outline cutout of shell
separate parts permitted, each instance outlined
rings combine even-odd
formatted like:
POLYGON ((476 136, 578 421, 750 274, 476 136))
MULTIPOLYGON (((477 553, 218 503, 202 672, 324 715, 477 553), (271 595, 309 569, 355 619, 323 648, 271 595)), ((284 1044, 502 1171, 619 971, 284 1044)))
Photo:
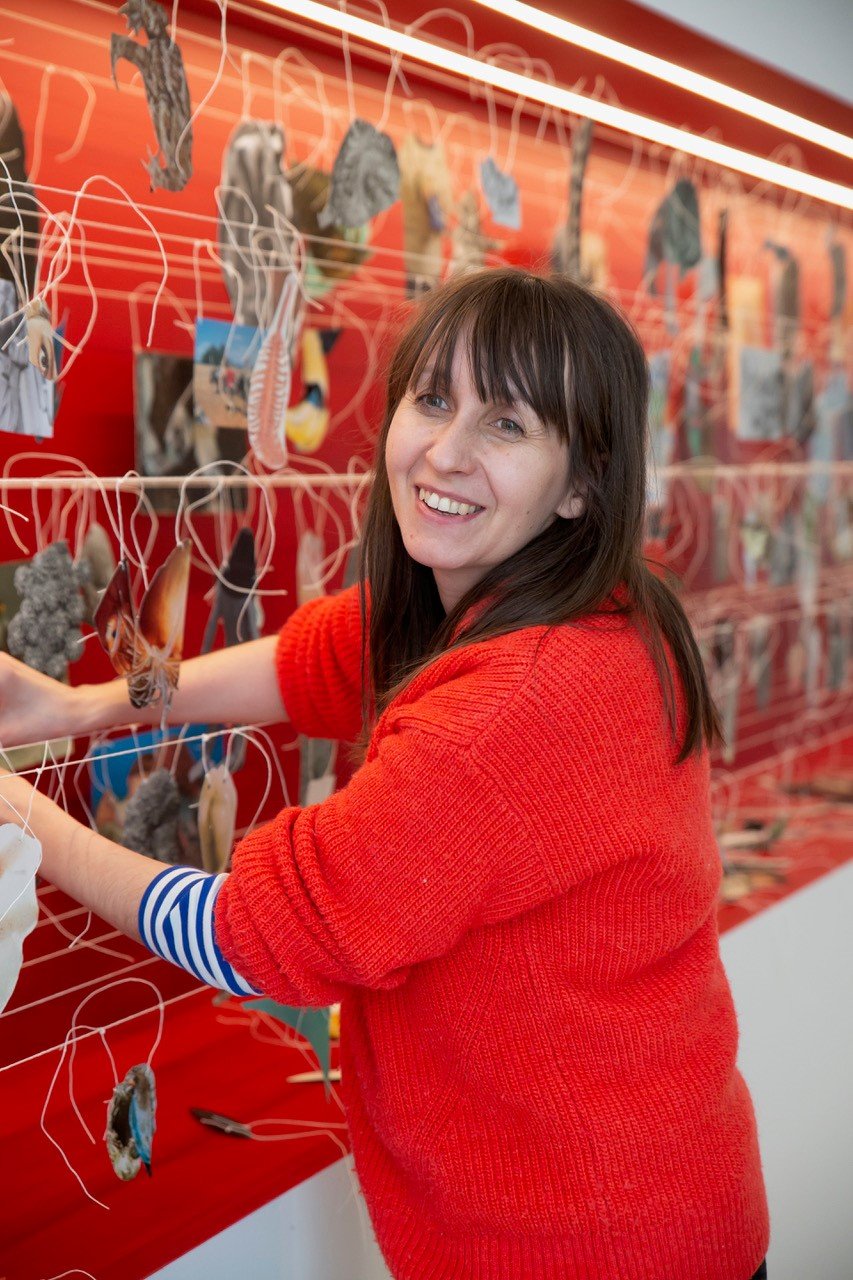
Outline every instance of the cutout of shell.
POLYGON ((41 859, 41 846, 38 840, 26 833, 16 823, 5 823, 0 826, 0 1013, 4 1009, 14 990, 23 960, 23 941, 36 925, 38 910, 35 883, 36 875, 41 859))
POLYGON ((150 1178, 153 1136, 156 1126, 156 1090, 154 1072, 147 1063, 134 1066, 127 1073, 123 1081, 116 1086, 108 1107, 105 1140, 110 1159, 117 1176, 124 1181, 133 1180, 142 1164, 150 1178))
POLYGON ((223 763, 213 767, 205 774, 200 793, 198 808, 198 824, 203 866, 206 871, 218 874, 225 870, 229 862, 233 846, 237 806, 237 791, 227 765, 223 763))

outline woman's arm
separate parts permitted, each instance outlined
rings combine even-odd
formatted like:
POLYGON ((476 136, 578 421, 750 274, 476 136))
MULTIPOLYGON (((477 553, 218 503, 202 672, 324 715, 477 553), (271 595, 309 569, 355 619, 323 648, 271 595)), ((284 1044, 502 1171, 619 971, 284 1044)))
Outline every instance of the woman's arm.
POLYGON ((0 824, 11 822, 25 826, 41 845, 39 874, 134 940, 140 941, 166 959, 188 970, 201 981, 236 995, 260 994, 225 960, 213 932, 212 915, 218 893, 227 878, 180 866, 170 867, 114 843, 74 820, 51 800, 31 787, 23 778, 0 771, 0 824))
MULTIPOLYGON (((68 686, 33 670, 7 655, 0 653, 0 748, 70 736, 76 736, 111 729, 127 723, 160 724, 161 712, 160 704, 139 710, 130 706, 126 682, 120 679, 96 685, 68 686)), ((268 636, 182 662, 178 686, 169 708, 168 723, 179 724, 195 721, 232 724, 287 720, 276 673, 274 658, 277 636, 268 636)))
POLYGON ((149 883, 165 869, 161 863, 113 843, 75 820, 46 796, 36 790, 22 777, 0 773, 0 823, 14 822, 21 826, 25 817, 29 831, 41 844, 42 855, 39 874, 130 937, 139 940, 138 919, 139 905, 149 883))
MULTIPOLYGON (((181 662, 178 689, 173 694, 168 713, 168 723, 173 725, 191 722, 212 722, 238 724, 288 720, 275 669, 274 655, 278 637, 274 635, 213 651, 181 662)), ((159 704, 137 711, 130 707, 126 684, 122 679, 103 684, 79 687, 97 721, 95 729, 111 728, 129 721, 159 725, 162 713, 159 704)))

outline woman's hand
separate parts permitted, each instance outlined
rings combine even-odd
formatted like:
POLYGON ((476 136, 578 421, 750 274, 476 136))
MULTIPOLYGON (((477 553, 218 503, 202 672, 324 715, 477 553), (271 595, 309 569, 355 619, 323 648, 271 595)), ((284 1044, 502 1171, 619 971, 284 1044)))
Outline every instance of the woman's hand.
POLYGON ((84 730, 81 720, 85 718, 80 692, 48 676, 34 670, 7 654, 0 652, 0 748, 6 749, 24 744, 71 736, 84 730))

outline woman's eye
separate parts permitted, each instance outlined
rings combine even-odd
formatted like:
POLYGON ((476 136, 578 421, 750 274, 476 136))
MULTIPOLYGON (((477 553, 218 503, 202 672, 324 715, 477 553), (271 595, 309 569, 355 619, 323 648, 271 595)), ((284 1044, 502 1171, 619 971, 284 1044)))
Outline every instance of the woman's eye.
POLYGON ((522 426, 514 420, 507 418, 501 418, 497 420, 497 425, 503 434, 516 437, 520 437, 525 434, 522 426))
POLYGON ((438 393, 424 393, 417 397, 417 403, 422 404, 427 408, 436 409, 447 408, 446 401, 438 393))

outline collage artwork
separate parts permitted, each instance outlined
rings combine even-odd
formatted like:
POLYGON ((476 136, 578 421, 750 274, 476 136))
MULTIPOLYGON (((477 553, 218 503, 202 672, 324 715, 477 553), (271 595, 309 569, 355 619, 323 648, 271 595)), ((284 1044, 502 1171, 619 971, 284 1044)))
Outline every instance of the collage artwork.
MULTIPOLYGON (((842 768, 853 683, 853 223, 849 211, 576 116, 359 45, 337 31, 320 38, 279 9, 255 23, 222 0, 185 6, 150 0, 9 0, 0 54, 0 650, 71 685, 124 677, 133 709, 168 705, 183 658, 274 633, 297 605, 353 583, 389 351, 417 300, 454 275, 506 264, 566 275, 610 296, 639 333, 650 365, 646 556, 680 594, 698 640, 726 737, 712 761, 712 800, 723 867, 720 918, 722 928, 831 868, 849 845, 853 776, 842 768)), ((0 1075, 14 1092, 7 1130, 37 1149, 58 1219, 114 1206, 142 1168, 158 1177, 157 1145, 172 1127, 186 1174, 200 1127, 275 1108, 282 1049, 302 1055, 307 1078, 322 1081, 331 1115, 314 1169, 340 1154, 335 1013, 214 996, 36 880, 37 841, 0 824, 0 1075), (255 1095, 203 1087, 168 1040, 172 1024, 252 1066, 255 1095), (157 1068, 188 1105, 168 1119, 164 1101, 152 1158, 157 1092, 151 1059, 165 1034, 157 1068), (98 1129, 108 1094, 106 1143, 98 1129)), ((297 738, 279 724, 151 726, 144 716, 113 733, 29 745, 4 753, 4 766, 49 779, 52 795, 111 839, 163 862, 225 871, 234 840, 287 805, 317 803, 348 779, 351 764, 337 743, 297 738)), ((482 61, 542 79, 542 62, 507 44, 478 49, 482 61)), ((440 9, 411 23, 411 32, 460 42, 464 24, 440 9)), ((294 1085, 289 1137, 320 1146, 294 1085)), ((592 101, 618 102, 603 76, 572 86, 592 101)), ((22 1173, 20 1221, 41 1198, 22 1173)))

